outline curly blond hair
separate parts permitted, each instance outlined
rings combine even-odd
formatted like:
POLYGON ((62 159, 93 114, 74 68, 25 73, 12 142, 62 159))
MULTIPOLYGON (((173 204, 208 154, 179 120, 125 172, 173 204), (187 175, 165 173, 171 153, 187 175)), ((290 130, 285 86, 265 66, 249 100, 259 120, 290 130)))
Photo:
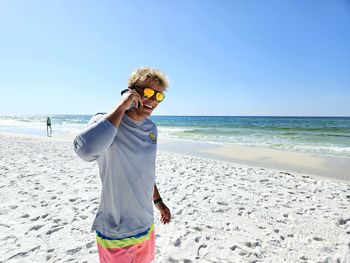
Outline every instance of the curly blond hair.
POLYGON ((161 87, 166 88, 169 86, 169 82, 165 74, 164 74, 160 71, 158 69, 146 67, 141 67, 139 68, 138 68, 130 74, 128 82, 128 87, 131 87, 138 84, 144 84, 144 83, 156 85, 161 87))

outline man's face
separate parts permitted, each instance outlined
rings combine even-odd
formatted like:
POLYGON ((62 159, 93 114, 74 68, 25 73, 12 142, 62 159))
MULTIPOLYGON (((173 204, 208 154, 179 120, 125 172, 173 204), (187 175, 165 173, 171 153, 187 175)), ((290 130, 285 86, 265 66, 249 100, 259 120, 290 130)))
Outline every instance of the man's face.
MULTIPOLYGON (((143 105, 140 108, 136 109, 137 114, 146 117, 150 116, 154 109, 161 103, 156 100, 157 92, 160 92, 164 94, 165 88, 158 85, 153 84, 153 85, 151 83, 147 84, 137 85, 141 88, 137 90, 141 96, 143 105), (152 93, 151 89, 152 90, 154 90, 154 94, 149 98, 145 97, 143 91, 144 93, 143 88, 149 88, 150 93, 152 93)), ((162 94, 158 94, 159 97, 162 94)))

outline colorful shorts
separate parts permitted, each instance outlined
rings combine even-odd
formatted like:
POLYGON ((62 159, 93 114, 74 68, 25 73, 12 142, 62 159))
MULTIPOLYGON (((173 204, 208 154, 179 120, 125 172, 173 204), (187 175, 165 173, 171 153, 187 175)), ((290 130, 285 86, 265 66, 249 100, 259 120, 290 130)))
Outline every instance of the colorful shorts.
POLYGON ((120 239, 116 238, 110 238, 103 235, 97 231, 96 232, 97 243, 99 256, 101 263, 149 263, 154 260, 155 252, 155 243, 154 224, 146 231, 137 235, 128 237, 120 239))

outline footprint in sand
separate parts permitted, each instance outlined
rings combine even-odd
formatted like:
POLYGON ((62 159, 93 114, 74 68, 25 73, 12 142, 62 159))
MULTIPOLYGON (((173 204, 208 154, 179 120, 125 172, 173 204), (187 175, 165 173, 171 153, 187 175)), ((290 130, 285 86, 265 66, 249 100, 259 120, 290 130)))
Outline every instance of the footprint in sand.
POLYGON ((202 244, 198 247, 197 252, 197 256, 199 256, 200 250, 208 247, 207 246, 206 244, 202 244))
POLYGON ((169 257, 168 257, 166 262, 173 263, 177 263, 180 261, 173 259, 175 258, 169 257))
POLYGON ((45 214, 40 217, 44 219, 50 214, 45 213, 47 214, 45 214))
POLYGON ((181 245, 181 239, 179 238, 177 238, 174 243, 175 248, 176 247, 180 247, 181 245))
POLYGON ((11 257, 8 258, 8 260, 13 259, 17 257, 22 257, 26 256, 29 252, 20 252, 16 254, 11 256, 11 257))
POLYGON ((350 218, 345 219, 341 218, 338 220, 339 225, 345 225, 349 220, 350 222, 350 218))
POLYGON ((89 249, 93 247, 95 243, 95 241, 90 241, 92 242, 89 242, 85 245, 87 249, 89 249))
POLYGON ((193 227, 194 230, 199 231, 200 231, 201 233, 202 229, 203 228, 197 226, 193 227))
POLYGON ((76 247, 78 248, 68 250, 65 252, 69 255, 73 255, 79 252, 82 248, 80 247, 76 247))
POLYGON ((29 214, 25 214, 20 217, 21 218, 27 218, 31 216, 29 214))
POLYGON ((183 209, 181 209, 175 214, 177 215, 181 215, 183 211, 183 209))
POLYGON ((31 221, 36 221, 41 217, 39 216, 36 217, 31 219, 31 221))
POLYGON ((45 225, 36 225, 32 227, 26 232, 27 235, 29 231, 31 231, 35 230, 36 231, 43 227, 45 225))
POLYGON ((51 235, 51 234, 60 230, 64 228, 62 227, 56 227, 58 228, 53 228, 46 232, 46 235, 51 235))
POLYGON ((228 206, 228 203, 219 201, 220 202, 217 202, 218 205, 227 206, 228 206))

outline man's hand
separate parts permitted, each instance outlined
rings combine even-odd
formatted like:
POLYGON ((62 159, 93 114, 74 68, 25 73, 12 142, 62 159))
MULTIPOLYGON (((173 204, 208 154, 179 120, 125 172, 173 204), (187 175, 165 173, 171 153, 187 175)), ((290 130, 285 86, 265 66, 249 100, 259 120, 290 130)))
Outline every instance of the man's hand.
POLYGON ((136 89, 127 88, 129 89, 124 93, 123 94, 121 98, 120 104, 124 109, 125 110, 129 109, 132 104, 136 106, 133 108, 138 108, 139 106, 143 106, 142 99, 141 95, 138 93, 136 89))
POLYGON ((155 205, 158 210, 159 210, 161 215, 160 222, 163 224, 168 224, 170 222, 171 218, 171 213, 169 209, 163 202, 160 202, 155 205))

